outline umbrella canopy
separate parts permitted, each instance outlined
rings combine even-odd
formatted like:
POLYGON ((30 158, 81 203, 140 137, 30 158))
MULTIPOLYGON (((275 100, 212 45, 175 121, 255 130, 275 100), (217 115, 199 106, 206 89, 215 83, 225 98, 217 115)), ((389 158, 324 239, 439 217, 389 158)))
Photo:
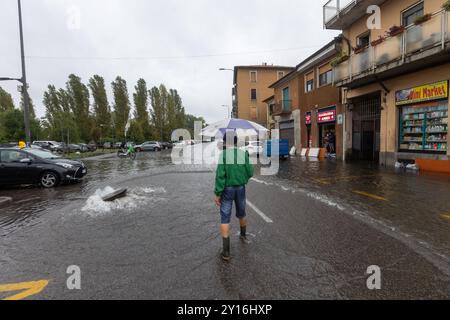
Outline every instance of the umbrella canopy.
POLYGON ((236 132, 237 136, 241 137, 252 136, 258 136, 265 135, 268 131, 266 128, 256 123, 247 120, 239 119, 228 119, 213 124, 209 126, 202 130, 202 135, 206 137, 215 137, 222 136, 228 131, 232 131, 236 132))

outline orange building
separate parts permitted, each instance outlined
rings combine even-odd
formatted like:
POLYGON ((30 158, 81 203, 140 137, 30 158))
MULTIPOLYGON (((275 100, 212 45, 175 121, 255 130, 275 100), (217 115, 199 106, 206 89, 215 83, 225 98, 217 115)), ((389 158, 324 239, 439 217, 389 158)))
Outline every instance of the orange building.
POLYGON ((340 55, 333 63, 334 84, 343 89, 343 102, 345 106, 346 121, 345 148, 347 158, 374 161, 387 166, 393 166, 397 161, 423 163, 422 168, 429 167, 430 160, 441 171, 450 171, 450 156, 448 130, 448 81, 450 77, 450 36, 449 13, 443 6, 444 0, 375 0, 341 1, 331 0, 324 5, 324 24, 327 29, 342 30, 340 55), (372 14, 366 14, 370 6, 372 14))
POLYGON ((262 65, 244 66, 236 66, 234 69, 233 107, 233 117, 253 121, 263 126, 268 127, 268 121, 267 106, 263 100, 272 95, 274 90, 268 87, 273 83, 294 69, 292 67, 278 66, 263 64, 262 65))

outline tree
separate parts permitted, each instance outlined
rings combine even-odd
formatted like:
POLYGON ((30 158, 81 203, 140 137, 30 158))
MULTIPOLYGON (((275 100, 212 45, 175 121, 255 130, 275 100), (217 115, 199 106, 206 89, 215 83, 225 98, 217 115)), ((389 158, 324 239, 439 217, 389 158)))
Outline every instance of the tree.
POLYGON ((123 140, 125 137, 125 130, 130 117, 130 107, 129 96, 126 81, 119 76, 118 76, 114 82, 112 82, 112 86, 114 99, 114 107, 115 129, 115 138, 123 140))
POLYGON ((98 75, 94 75, 89 81, 89 87, 91 91, 93 98, 94 102, 93 107, 93 117, 95 125, 93 127, 92 132, 93 140, 98 141, 106 136, 110 135, 112 129, 111 122, 111 110, 109 105, 106 91, 104 78, 98 75))
POLYGON ((162 106, 161 97, 160 92, 158 87, 153 87, 150 91, 150 95, 151 107, 150 112, 152 125, 153 127, 153 135, 155 138, 162 138, 162 129, 164 114, 164 110, 162 106))
POLYGON ((83 141, 88 142, 91 138, 91 126, 92 126, 89 109, 89 91, 86 85, 81 82, 81 78, 73 74, 71 74, 67 83, 67 91, 70 97, 71 109, 76 120, 78 130, 80 137, 83 141))
POLYGON ((0 112, 2 112, 14 109, 15 108, 13 100, 11 94, 10 94, 1 87, 0 88, 0 112))
POLYGON ((134 100, 135 110, 134 116, 135 120, 134 126, 138 127, 133 129, 134 133, 138 136, 133 140, 138 141, 142 141, 148 139, 150 139, 152 135, 148 110, 148 98, 149 94, 146 83, 144 79, 139 79, 135 88, 135 92, 133 95, 134 100))

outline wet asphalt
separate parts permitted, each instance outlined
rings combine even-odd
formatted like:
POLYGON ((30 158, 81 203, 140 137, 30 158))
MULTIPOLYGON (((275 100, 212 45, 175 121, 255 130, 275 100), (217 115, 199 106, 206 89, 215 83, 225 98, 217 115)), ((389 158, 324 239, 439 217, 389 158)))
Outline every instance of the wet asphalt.
MULTIPOLYGON (((136 161, 107 156, 85 161, 90 171, 82 183, 46 190, 35 187, 1 188, 0 196, 13 197, 13 203, 0 208, 0 285, 45 279, 50 281, 45 290, 29 299, 378 299, 450 299, 450 177, 382 169, 363 163, 345 164, 331 160, 309 161, 297 157, 281 162, 279 174, 272 176, 257 175, 249 184, 246 195, 254 208, 248 208, 248 242, 242 242, 238 236, 238 222, 234 219, 232 229, 232 260, 227 264, 220 260, 221 237, 218 231, 220 216, 213 202, 214 165, 172 165, 169 152, 140 154, 136 161), (107 187, 114 188, 128 188, 128 197, 107 205, 98 199, 107 187), (81 268, 81 290, 68 290, 66 283, 68 276, 66 270, 71 264, 81 268), (367 268, 373 265, 381 267, 381 290, 367 289, 367 268)), ((0 292, 0 299, 8 294, 0 292)))

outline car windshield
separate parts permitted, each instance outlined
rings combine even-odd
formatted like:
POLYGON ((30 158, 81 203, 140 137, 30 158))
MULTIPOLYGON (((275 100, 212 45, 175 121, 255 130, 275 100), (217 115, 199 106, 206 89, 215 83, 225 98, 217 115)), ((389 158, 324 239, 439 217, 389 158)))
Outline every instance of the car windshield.
POLYGON ((50 152, 42 150, 27 150, 28 153, 32 155, 36 156, 43 159, 57 159, 61 157, 56 156, 50 152))

